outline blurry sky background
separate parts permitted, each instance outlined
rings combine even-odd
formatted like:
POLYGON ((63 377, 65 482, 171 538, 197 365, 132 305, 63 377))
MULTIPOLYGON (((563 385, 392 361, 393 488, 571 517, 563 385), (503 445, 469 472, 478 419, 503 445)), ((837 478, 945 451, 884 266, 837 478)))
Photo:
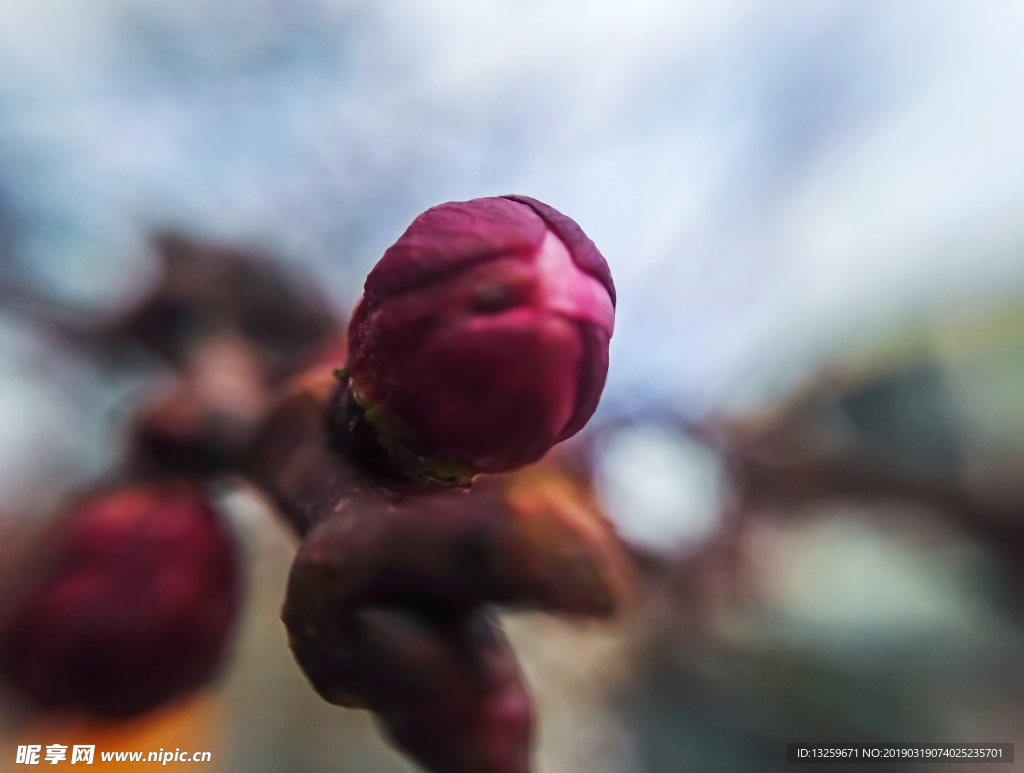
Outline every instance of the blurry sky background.
POLYGON ((845 339, 951 298, 1015 289, 1024 281, 1022 205, 1024 201, 1024 9, 1016 3, 681 0, 624 3, 264 0, 237 2, 118 0, 0 1, 0 188, 8 262, 25 269, 46 293, 97 308, 133 297, 153 272, 144 247, 152 226, 175 226, 230 240, 267 244, 331 285, 340 308, 353 304, 366 271, 419 211, 442 201, 517 191, 543 199, 574 217, 607 255, 619 289, 620 305, 606 404, 657 402, 695 413, 726 401, 757 402, 845 339))
MULTIPOLYGON (((146 0, 0 0, 0 288, 19 286, 82 309, 107 312, 134 302, 156 278, 147 238, 155 228, 175 228, 225 241, 265 246, 327 289, 343 316, 358 298, 365 273, 419 212, 442 201, 517 192, 543 199, 575 218, 607 256, 619 290, 619 309, 603 415, 670 412, 698 420, 714 410, 755 407, 780 397, 838 352, 902 326, 926 325, 1015 303, 1024 284, 1024 142, 1024 9, 1015 3, 680 0, 624 3, 274 0, 153 2, 146 0)), ((11 315, 0 315, 0 482, 12 495, 29 472, 89 475, 105 463, 95 437, 116 435, 109 416, 126 393, 85 363, 46 356, 47 342, 11 315)))

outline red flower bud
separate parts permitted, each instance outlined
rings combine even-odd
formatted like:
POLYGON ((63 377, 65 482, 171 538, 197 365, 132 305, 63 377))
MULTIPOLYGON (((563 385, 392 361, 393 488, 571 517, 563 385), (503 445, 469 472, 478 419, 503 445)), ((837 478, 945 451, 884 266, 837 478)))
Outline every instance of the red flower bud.
POLYGON ((510 645, 488 613, 480 609, 456 618, 435 618, 408 610, 386 608, 367 608, 356 613, 354 629, 361 646, 361 665, 365 670, 367 703, 377 714, 388 736, 429 770, 439 773, 528 773, 534 709, 510 645))
POLYGON ((92 497, 80 503, 55 529, 49 558, 29 584, 18 593, 0 628, 0 675, 41 708, 111 717, 134 716, 208 682, 221 660, 239 602, 237 556, 229 535, 201 491, 192 485, 167 483, 135 486, 92 497))
POLYGON ((293 647, 317 690, 331 703, 372 709, 393 742, 434 773, 527 773, 533 725, 532 703, 510 645, 493 619, 484 609, 431 611, 396 605, 333 608, 323 617, 306 619, 301 632, 292 631, 293 647))
POLYGON ((576 223, 541 203, 525 197, 513 196, 446 203, 421 214, 371 271, 349 329, 350 357, 346 373, 357 410, 348 425, 364 422, 404 473, 443 482, 465 484, 475 473, 507 471, 537 460, 554 444, 577 433, 595 411, 607 373, 609 340, 613 331, 615 293, 607 263, 576 223))

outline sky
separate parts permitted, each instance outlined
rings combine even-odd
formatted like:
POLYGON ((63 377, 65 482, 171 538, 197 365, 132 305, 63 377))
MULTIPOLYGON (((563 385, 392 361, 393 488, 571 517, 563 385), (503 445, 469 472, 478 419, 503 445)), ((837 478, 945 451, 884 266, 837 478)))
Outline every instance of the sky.
MULTIPOLYGON (((2 281, 25 271, 44 292, 88 309, 109 309, 132 302, 154 277, 146 234, 168 225, 226 241, 266 245, 327 288, 342 314, 355 304, 366 272, 420 211, 444 201, 515 192, 542 199, 577 220, 607 257, 618 289, 619 306, 603 412, 671 410, 696 418, 716 410, 756 406, 781 394, 853 341, 953 303, 990 303, 1019 296, 1024 285, 1024 142, 1024 8, 1012 2, 744 0, 657 0, 624 3, 293 0, 155 2, 151 0, 0 0, 0 223, 8 223, 2 281)), ((1 335, 0 431, 7 437, 38 436, 25 417, 44 413, 53 397, 32 389, 23 332, 1 335)))

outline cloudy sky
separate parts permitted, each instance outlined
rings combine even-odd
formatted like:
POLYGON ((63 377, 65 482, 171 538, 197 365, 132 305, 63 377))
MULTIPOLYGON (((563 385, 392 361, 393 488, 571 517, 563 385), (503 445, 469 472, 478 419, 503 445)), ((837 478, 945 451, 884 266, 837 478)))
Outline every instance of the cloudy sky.
MULTIPOLYGON (((442 201, 513 192, 539 197, 578 220, 609 259, 621 299, 604 410, 660 405, 696 415, 722 405, 757 404, 855 338, 958 299, 1013 297, 1024 285, 1024 98, 1024 8, 1014 2, 726 0, 653 0, 625 3, 294 0, 156 2, 152 0, 0 0, 0 217, 9 227, 4 278, 17 266, 49 293, 89 308, 124 303, 153 276, 145 236, 153 226, 176 226, 227 240, 267 244, 330 288, 340 310, 351 307, 369 268, 419 211, 442 201)), ((19 385, 18 344, 8 344, 6 402, 13 423, 26 414, 17 401, 44 399, 19 385)))

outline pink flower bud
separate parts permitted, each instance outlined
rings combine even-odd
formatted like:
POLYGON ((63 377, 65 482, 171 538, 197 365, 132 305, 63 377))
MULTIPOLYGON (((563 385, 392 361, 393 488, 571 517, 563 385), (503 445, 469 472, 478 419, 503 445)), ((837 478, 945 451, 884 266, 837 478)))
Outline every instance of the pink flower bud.
POLYGON ((464 485, 475 473, 508 471, 539 459, 552 445, 577 433, 595 411, 607 374, 609 341, 613 332, 615 293, 606 261, 574 221, 528 197, 508 196, 442 204, 421 214, 371 271, 349 329, 348 384, 359 414, 350 424, 365 422, 396 465, 409 475, 464 485))
POLYGON ((48 554, 36 568, 35 578, 17 593, 0 627, 0 675, 40 708, 64 712, 83 712, 108 718, 136 715, 199 687, 211 678, 222 658, 239 602, 237 558, 230 536, 198 487, 171 483, 127 487, 81 501, 54 530, 48 554))

